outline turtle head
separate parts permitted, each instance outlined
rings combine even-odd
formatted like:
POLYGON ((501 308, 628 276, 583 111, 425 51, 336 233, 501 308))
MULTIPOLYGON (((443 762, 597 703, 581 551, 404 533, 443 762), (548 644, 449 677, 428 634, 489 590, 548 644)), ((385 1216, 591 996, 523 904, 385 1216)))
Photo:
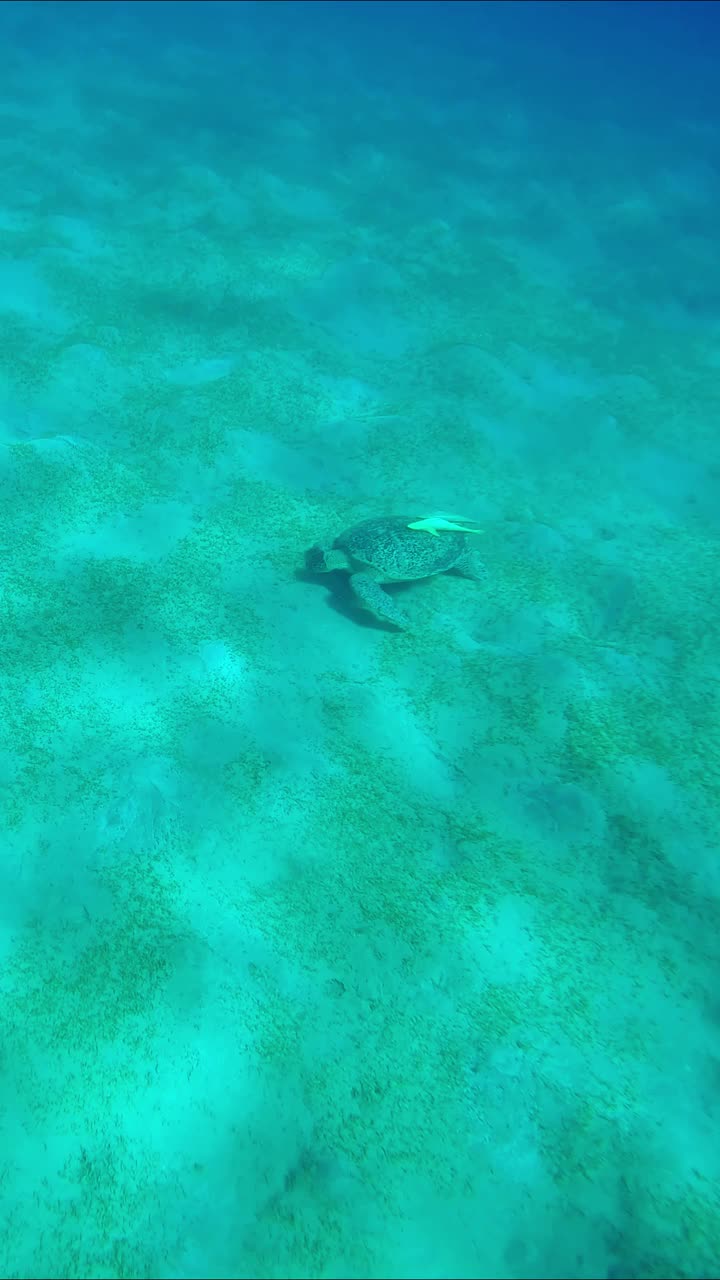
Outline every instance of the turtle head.
POLYGON ((305 556, 306 568, 309 572, 317 574, 327 572, 328 570, 327 559, 328 553, 326 549, 318 544, 316 544, 307 551, 305 556))
POLYGON ((340 550, 326 547, 316 544, 306 552, 305 558, 307 571, 314 574, 319 574, 347 568, 347 556, 340 550))

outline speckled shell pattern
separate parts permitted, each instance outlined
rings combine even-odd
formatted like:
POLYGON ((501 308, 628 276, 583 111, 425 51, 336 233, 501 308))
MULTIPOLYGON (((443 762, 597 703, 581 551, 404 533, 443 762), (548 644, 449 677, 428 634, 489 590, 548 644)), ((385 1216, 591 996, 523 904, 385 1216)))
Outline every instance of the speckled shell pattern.
POLYGON ((466 536, 461 533, 443 533, 436 537, 427 532, 408 529, 408 523, 418 519, 418 515, 403 517, 375 518, 360 523, 343 532, 334 542, 334 548, 343 551, 359 565, 369 565, 390 580, 402 581, 425 577, 449 570, 466 550, 466 536))

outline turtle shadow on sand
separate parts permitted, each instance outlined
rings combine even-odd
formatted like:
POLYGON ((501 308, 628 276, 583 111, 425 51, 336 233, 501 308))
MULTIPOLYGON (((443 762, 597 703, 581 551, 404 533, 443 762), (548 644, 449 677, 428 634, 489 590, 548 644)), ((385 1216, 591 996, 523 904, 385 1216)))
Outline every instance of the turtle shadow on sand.
POLYGON ((334 579, 332 605, 341 612, 366 625, 406 629, 410 624, 396 597, 414 581, 453 570, 473 579, 480 579, 485 575, 465 534, 473 532, 445 522, 436 526, 444 532, 432 532, 428 527, 435 528, 431 518, 419 522, 412 516, 399 517, 381 517, 363 521, 340 534, 329 547, 314 545, 305 555, 305 570, 297 576, 307 581, 314 581, 321 575, 331 573, 334 579), (385 589, 388 584, 392 584, 392 593, 385 589))

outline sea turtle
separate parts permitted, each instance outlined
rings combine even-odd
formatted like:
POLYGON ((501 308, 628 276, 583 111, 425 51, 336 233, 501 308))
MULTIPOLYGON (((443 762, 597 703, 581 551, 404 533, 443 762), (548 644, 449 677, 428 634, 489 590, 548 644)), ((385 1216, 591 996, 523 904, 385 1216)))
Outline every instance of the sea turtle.
POLYGON ((408 624, 408 620, 393 598, 383 589, 381 584, 419 579, 454 569, 469 577, 478 579, 482 576, 482 567, 475 557, 467 535, 478 532, 440 517, 385 516, 366 520, 342 532, 328 549, 318 544, 311 548, 306 557, 307 569, 314 574, 342 570, 350 573, 350 583, 358 603, 377 617, 404 629, 408 624))

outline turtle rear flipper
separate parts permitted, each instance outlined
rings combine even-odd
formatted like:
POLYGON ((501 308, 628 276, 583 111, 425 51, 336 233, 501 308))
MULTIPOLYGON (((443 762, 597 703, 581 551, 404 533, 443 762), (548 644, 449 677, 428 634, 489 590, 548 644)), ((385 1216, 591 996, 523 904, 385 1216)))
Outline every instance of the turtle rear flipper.
POLYGON ((487 576, 487 572, 483 563, 479 559, 473 549, 468 548, 457 559, 452 567, 456 571, 464 577, 477 581, 481 581, 487 576))
POLYGON ((350 584, 355 595, 361 605, 379 619, 391 622, 400 628, 405 629, 409 624, 406 616, 391 597, 370 574, 359 572, 350 576, 350 584))

